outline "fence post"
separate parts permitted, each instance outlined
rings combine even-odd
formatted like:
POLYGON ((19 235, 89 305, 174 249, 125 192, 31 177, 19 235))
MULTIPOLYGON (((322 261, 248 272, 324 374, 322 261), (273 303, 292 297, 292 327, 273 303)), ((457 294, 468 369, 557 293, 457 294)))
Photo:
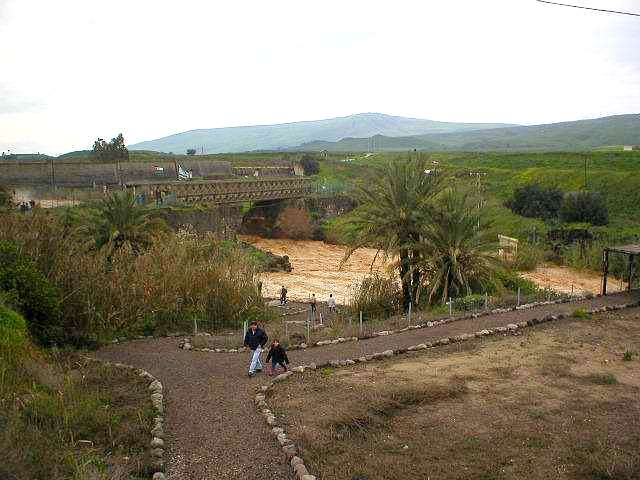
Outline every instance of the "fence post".
POLYGON ((248 328, 247 325, 247 320, 244 320, 242 324, 241 340, 241 344, 244 344, 244 340, 245 334, 248 328))
POLYGON ((359 313, 359 327, 360 335, 364 334, 363 333, 363 313, 361 310, 359 313))
POLYGON ((489 293, 485 292, 484 297, 484 309, 487 310, 488 308, 488 294, 489 293))
POLYGON ((307 322, 307 338, 306 338, 308 345, 310 342, 310 324, 311 323, 307 322))
POLYGON ((517 307, 521 306, 520 305, 521 288, 519 287, 518 286, 517 295, 517 307))
POLYGON ((449 316, 452 316, 452 301, 450 296, 449 298, 449 303, 448 301, 449 307, 449 316))
POLYGON ((407 317, 407 324, 409 327, 411 320, 412 306, 412 302, 410 300, 409 305, 407 317))
POLYGON ((194 335, 197 335, 198 333, 198 329, 197 320, 195 317, 193 321, 194 323, 194 335))

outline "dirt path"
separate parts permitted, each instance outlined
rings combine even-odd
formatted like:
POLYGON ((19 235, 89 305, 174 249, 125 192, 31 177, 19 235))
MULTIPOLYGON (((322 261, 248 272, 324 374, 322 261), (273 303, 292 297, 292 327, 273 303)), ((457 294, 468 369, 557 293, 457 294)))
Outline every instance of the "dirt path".
MULTIPOLYGON (((247 355, 184 351, 177 348, 178 338, 163 338, 109 346, 96 353, 99 358, 122 362, 146 369, 163 381, 167 409, 168 471, 171 478, 201 480, 207 478, 242 479, 287 479, 291 478, 271 434, 255 410, 252 400, 254 386, 262 384, 265 378, 261 375, 251 379, 246 376, 247 355)), ((624 303, 639 299, 640 295, 636 293, 632 296, 621 294, 585 301, 555 305, 455 322, 437 327, 411 331, 395 335, 301 351, 292 351, 289 355, 293 364, 316 362, 320 363, 335 359, 342 359, 393 348, 400 348, 435 339, 526 320, 552 313, 571 314, 575 309, 624 303)))

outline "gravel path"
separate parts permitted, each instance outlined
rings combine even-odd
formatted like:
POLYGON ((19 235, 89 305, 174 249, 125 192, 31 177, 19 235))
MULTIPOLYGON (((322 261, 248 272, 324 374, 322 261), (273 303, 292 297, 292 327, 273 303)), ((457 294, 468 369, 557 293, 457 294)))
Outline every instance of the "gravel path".
MULTIPOLYGON (((183 351, 177 348, 179 338, 162 338, 107 346, 96 353, 102 359, 121 362, 146 369, 161 380, 165 388, 166 424, 168 447, 168 473, 171 478, 184 480, 225 479, 292 479, 285 465, 283 455, 276 445, 262 418, 257 413, 253 403, 254 387, 265 382, 265 377, 260 375, 252 379, 247 377, 248 354, 220 354, 204 352, 183 351)), ((293 365, 312 362, 321 363, 331 360, 351 358, 392 348, 402 348, 432 340, 504 325, 550 314, 564 313, 569 314, 576 309, 627 303, 633 298, 624 293, 601 298, 571 303, 554 305, 454 322, 433 328, 427 328, 384 337, 289 352, 289 357, 293 365)), ((640 298, 636 292, 633 299, 640 298)))

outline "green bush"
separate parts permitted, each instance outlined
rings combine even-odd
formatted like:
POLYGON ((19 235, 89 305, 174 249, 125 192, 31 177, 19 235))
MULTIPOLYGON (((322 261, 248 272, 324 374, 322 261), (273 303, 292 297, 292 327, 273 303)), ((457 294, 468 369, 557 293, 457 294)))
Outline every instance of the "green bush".
POLYGON ((400 294, 398 286, 394 279, 381 276, 377 274, 370 277, 366 277, 360 284, 356 286, 348 307, 352 314, 356 315, 362 312, 364 319, 381 318, 386 318, 398 312, 400 308, 400 294))
POLYGON ((572 192, 565 195, 560 212, 561 219, 566 222, 579 222, 590 223, 594 225, 607 225, 609 221, 608 210, 603 198, 596 193, 590 192, 572 192))
POLYGON ((24 315, 27 320, 29 332, 36 341, 44 346, 63 341, 63 331, 61 322, 60 307, 61 300, 59 292, 50 283, 28 258, 21 255, 17 247, 9 242, 0 242, 0 291, 4 292, 5 301, 24 315))
POLYGON ((28 338, 27 325, 25 319, 18 313, 4 306, 0 305, 0 356, 21 349, 26 345, 28 338))
POLYGON ((587 310, 583 308, 579 308, 579 309, 574 310, 572 314, 572 317, 580 319, 587 319, 591 317, 591 316, 587 311, 587 310))
POLYGON ((563 193, 559 189, 553 188, 544 188, 539 185, 531 184, 515 190, 512 198, 505 205, 515 213, 525 217, 547 219, 553 219, 557 218, 560 211, 563 200, 563 193))
POLYGON ((522 245, 518 250, 512 264, 515 269, 519 271, 534 271, 540 263, 544 260, 544 251, 537 247, 529 245, 522 245))
POLYGON ((519 288, 522 295, 531 295, 536 294, 539 290, 538 286, 533 282, 527 279, 523 278, 515 272, 510 270, 502 270, 497 272, 495 277, 500 286, 512 292, 517 292, 519 288))

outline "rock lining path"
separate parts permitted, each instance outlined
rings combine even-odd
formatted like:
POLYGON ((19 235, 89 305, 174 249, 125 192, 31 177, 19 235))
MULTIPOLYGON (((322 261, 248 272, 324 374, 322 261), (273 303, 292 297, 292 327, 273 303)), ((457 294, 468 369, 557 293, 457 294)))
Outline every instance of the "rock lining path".
MULTIPOLYGON (((190 480, 221 479, 267 479, 292 479, 283 457, 264 421, 256 411, 253 402, 256 386, 266 383, 266 376, 259 375, 252 379, 247 377, 248 354, 220 354, 178 350, 179 338, 162 338, 107 346, 95 354, 101 359, 125 363, 147 370, 160 379, 164 386, 165 395, 167 448, 167 472, 170 479, 190 480)), ((391 349, 403 348, 425 342, 541 317, 548 314, 570 314, 578 308, 591 308, 627 303, 640 298, 638 294, 621 294, 562 304, 558 304, 458 321, 436 327, 414 330, 390 336, 289 352, 292 365, 317 363, 350 358, 391 349)))

